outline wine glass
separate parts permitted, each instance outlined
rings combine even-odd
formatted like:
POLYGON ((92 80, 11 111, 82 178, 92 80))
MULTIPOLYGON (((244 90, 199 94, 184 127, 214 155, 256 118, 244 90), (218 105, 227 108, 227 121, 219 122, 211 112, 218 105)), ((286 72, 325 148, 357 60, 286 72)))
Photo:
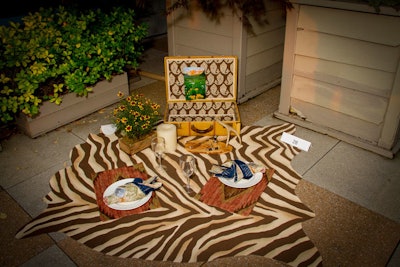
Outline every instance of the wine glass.
POLYGON ((191 189, 190 184, 190 178, 192 174, 193 174, 196 168, 195 164, 195 160, 194 156, 190 155, 182 155, 179 160, 180 167, 187 179, 187 181, 185 187, 186 190, 188 194, 192 194, 195 192, 191 189))
POLYGON ((154 137, 151 141, 151 147, 158 161, 158 168, 159 170, 163 170, 165 168, 161 163, 162 157, 165 152, 165 139, 162 137, 154 137))

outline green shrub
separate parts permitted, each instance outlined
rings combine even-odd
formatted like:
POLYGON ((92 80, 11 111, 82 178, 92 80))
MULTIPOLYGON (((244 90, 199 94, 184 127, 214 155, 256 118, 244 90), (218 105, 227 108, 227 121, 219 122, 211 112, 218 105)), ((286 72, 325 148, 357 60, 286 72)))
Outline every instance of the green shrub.
POLYGON ((363 0, 363 2, 365 2, 371 6, 375 8, 376 12, 380 13, 380 7, 386 6, 387 7, 391 7, 397 10, 400 8, 400 1, 398 0, 363 0))
POLYGON ((0 26, 0 36, 1 40, 0 49, 0 83, 1 87, 0 96, 0 119, 3 124, 11 122, 21 112, 29 116, 34 116, 39 113, 40 105, 45 99, 59 105, 62 100, 62 95, 68 92, 73 92, 80 96, 85 96, 92 91, 92 86, 104 79, 111 80, 113 75, 122 73, 129 68, 137 68, 139 58, 143 51, 142 40, 147 36, 147 24, 136 22, 136 15, 134 10, 119 7, 115 7, 106 12, 99 9, 80 11, 59 6, 57 9, 43 8, 22 18, 22 23, 11 23, 7 26, 0 26))

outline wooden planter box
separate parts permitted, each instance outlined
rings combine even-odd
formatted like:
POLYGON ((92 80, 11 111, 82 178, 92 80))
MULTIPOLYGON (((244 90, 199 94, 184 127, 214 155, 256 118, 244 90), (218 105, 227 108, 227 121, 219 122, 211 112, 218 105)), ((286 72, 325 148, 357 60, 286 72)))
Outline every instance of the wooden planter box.
POLYGON ((193 8, 191 17, 187 15, 187 11, 182 9, 178 9, 167 16, 168 43, 169 56, 236 56, 238 59, 238 89, 237 102, 241 103, 264 92, 280 83, 281 79, 284 42, 285 24, 284 11, 279 2, 268 0, 266 3, 268 14, 267 18, 270 24, 261 27, 255 22, 253 22, 255 35, 248 33, 240 20, 229 10, 224 11, 224 16, 219 23, 209 20, 204 13, 193 8))
POLYGON ((62 103, 58 105, 46 101, 40 108, 40 114, 34 118, 30 118, 26 116, 20 116, 17 120, 17 124, 21 130, 25 132, 29 136, 33 138, 43 134, 81 118, 96 111, 119 101, 118 92, 120 91, 127 95, 129 94, 129 87, 127 75, 126 73, 113 77, 112 81, 102 81, 96 84, 93 89, 93 93, 91 93, 86 97, 80 97, 72 93, 64 96, 62 103))
POLYGON ((134 140, 126 136, 119 138, 118 142, 120 146, 120 149, 131 156, 144 149, 151 146, 151 139, 157 136, 157 132, 153 132, 139 140, 134 140))
POLYGON ((392 9, 382 8, 380 14, 376 14, 374 9, 366 5, 339 1, 325 1, 293 0, 294 9, 288 11, 287 16, 284 59, 279 110, 274 116, 323 133, 391 158, 398 149, 399 139, 400 95, 400 13, 392 9))

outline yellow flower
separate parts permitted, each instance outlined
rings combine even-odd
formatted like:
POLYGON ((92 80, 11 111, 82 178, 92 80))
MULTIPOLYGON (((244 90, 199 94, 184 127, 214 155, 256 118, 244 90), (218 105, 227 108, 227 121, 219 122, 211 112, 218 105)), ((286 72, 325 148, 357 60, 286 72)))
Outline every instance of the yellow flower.
POLYGON ((156 124, 160 118, 159 105, 140 95, 136 94, 137 95, 131 95, 121 100, 120 105, 113 110, 114 118, 114 123, 119 131, 124 131, 128 137, 135 138, 139 138, 151 132, 156 124))

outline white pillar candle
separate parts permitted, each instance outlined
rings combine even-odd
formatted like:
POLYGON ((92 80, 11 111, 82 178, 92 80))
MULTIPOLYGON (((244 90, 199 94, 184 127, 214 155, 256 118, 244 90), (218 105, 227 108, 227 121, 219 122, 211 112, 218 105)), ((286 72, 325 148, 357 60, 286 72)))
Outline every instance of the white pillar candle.
POLYGON ((176 150, 177 146, 177 135, 176 126, 173 124, 166 124, 164 123, 157 126, 157 137, 162 137, 165 139, 166 151, 167 152, 173 152, 176 150))

